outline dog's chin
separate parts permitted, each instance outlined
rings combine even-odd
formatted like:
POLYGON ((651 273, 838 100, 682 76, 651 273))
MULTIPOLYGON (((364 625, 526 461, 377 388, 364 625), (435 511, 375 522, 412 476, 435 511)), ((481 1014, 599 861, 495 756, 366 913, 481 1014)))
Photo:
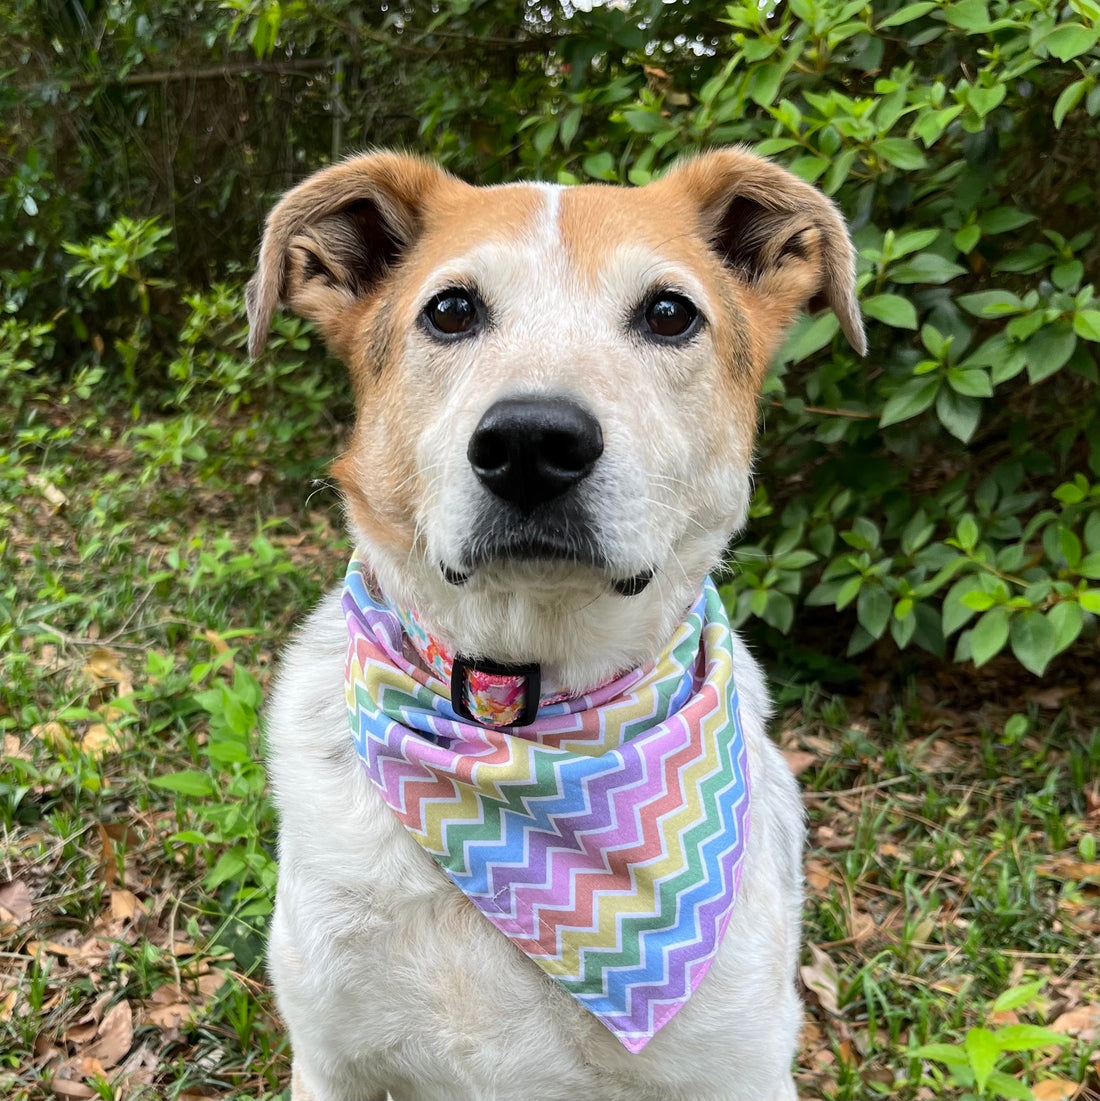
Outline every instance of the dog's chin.
POLYGON ((561 597, 563 593, 571 591, 583 594, 589 599, 608 591, 622 597, 632 597, 641 594, 653 579, 655 571, 651 568, 611 562, 599 553, 582 553, 551 547, 529 547, 520 552, 514 551, 453 566, 441 561, 439 570, 445 582, 457 588, 473 584, 472 588, 518 595, 523 592, 548 592, 561 597))
POLYGON ((464 586, 474 578, 488 588, 512 592, 533 587, 537 590, 552 587, 581 590, 597 596, 602 588, 626 598, 640 594, 654 577, 654 569, 646 564, 617 562, 589 532, 586 527, 558 530, 546 525, 522 524, 510 529, 496 530, 466 545, 458 563, 440 562, 440 571, 445 581, 454 586, 464 586))

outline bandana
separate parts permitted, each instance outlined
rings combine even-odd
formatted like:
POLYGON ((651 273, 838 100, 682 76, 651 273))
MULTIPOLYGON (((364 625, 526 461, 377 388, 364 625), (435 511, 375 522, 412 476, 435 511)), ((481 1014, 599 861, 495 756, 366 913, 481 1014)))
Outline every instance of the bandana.
POLYGON ((349 564, 342 597, 348 629, 346 690, 352 739, 369 777, 404 826, 493 925, 606 1026, 632 1052, 638 1052, 682 1008, 712 964, 736 898, 749 828, 748 763, 733 675, 731 631, 720 597, 710 579, 654 666, 633 670, 584 695, 540 704, 534 722, 521 728, 493 729, 457 717, 448 685, 407 651, 401 616, 372 594, 373 578, 358 550, 349 564))

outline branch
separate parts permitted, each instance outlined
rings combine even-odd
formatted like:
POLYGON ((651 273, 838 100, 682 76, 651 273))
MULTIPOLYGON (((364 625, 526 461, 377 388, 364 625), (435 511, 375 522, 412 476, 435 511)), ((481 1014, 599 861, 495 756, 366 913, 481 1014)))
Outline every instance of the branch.
MULTIPOLYGON (((234 65, 224 65, 201 68, 179 69, 130 73, 124 76, 104 76, 96 78, 85 78, 70 82, 66 85, 69 90, 85 90, 106 86, 133 86, 163 84, 182 81, 228 78, 247 73, 273 73, 287 75, 302 75, 326 69, 333 63, 331 59, 303 59, 296 61, 255 61, 234 65)), ((24 90, 37 90, 64 84, 65 80, 53 80, 26 86, 24 90)))
MULTIPOLYGON (((803 412, 822 415, 840 416, 859 419, 878 419, 879 414, 875 413, 850 410, 817 407, 808 405, 803 407, 803 412)), ((784 403, 772 398, 769 403, 772 407, 784 408, 784 403)))

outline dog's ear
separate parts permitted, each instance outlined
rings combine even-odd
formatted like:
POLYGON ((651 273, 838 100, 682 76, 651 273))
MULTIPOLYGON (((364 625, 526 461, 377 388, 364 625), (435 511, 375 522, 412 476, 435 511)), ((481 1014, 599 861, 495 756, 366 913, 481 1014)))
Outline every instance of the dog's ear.
POLYGON ((282 303, 319 324, 331 344, 341 312, 375 287, 419 234, 425 204, 440 185, 459 182, 432 163, 387 151, 357 156, 315 174, 285 194, 268 216, 256 271, 246 288, 250 357, 255 358, 263 348, 274 311, 282 303))
POLYGON ((777 309, 784 326, 799 307, 832 307, 850 344, 862 356, 866 351, 866 339, 855 293, 855 256, 843 219, 831 201, 811 185, 778 166, 738 147, 704 154, 675 166, 660 183, 683 190, 698 208, 703 230, 727 266, 777 309))

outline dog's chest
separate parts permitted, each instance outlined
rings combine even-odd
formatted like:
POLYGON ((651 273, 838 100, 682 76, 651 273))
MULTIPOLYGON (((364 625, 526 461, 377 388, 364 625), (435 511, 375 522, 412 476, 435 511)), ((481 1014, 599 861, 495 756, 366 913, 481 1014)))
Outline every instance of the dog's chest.
MULTIPOLYGON (((268 762, 280 813, 280 881, 269 959, 282 1014, 293 1025, 296 1059, 324 1061, 346 1085, 338 1095, 373 1097, 380 1086, 403 1098, 505 1097, 634 1099, 657 1098, 764 1097, 798 1018, 787 976, 787 935, 796 936, 790 913, 792 868, 781 873, 776 854, 759 852, 772 834, 763 815, 755 822, 743 889, 713 968, 685 1007, 639 1054, 631 1054, 596 1020, 487 921, 411 837, 372 785, 353 749, 343 697, 342 631, 324 613, 289 656, 270 714, 268 762), (733 1078, 745 1088, 729 1091, 733 1078)), ((757 789, 764 795, 766 769, 754 765, 757 789)))

